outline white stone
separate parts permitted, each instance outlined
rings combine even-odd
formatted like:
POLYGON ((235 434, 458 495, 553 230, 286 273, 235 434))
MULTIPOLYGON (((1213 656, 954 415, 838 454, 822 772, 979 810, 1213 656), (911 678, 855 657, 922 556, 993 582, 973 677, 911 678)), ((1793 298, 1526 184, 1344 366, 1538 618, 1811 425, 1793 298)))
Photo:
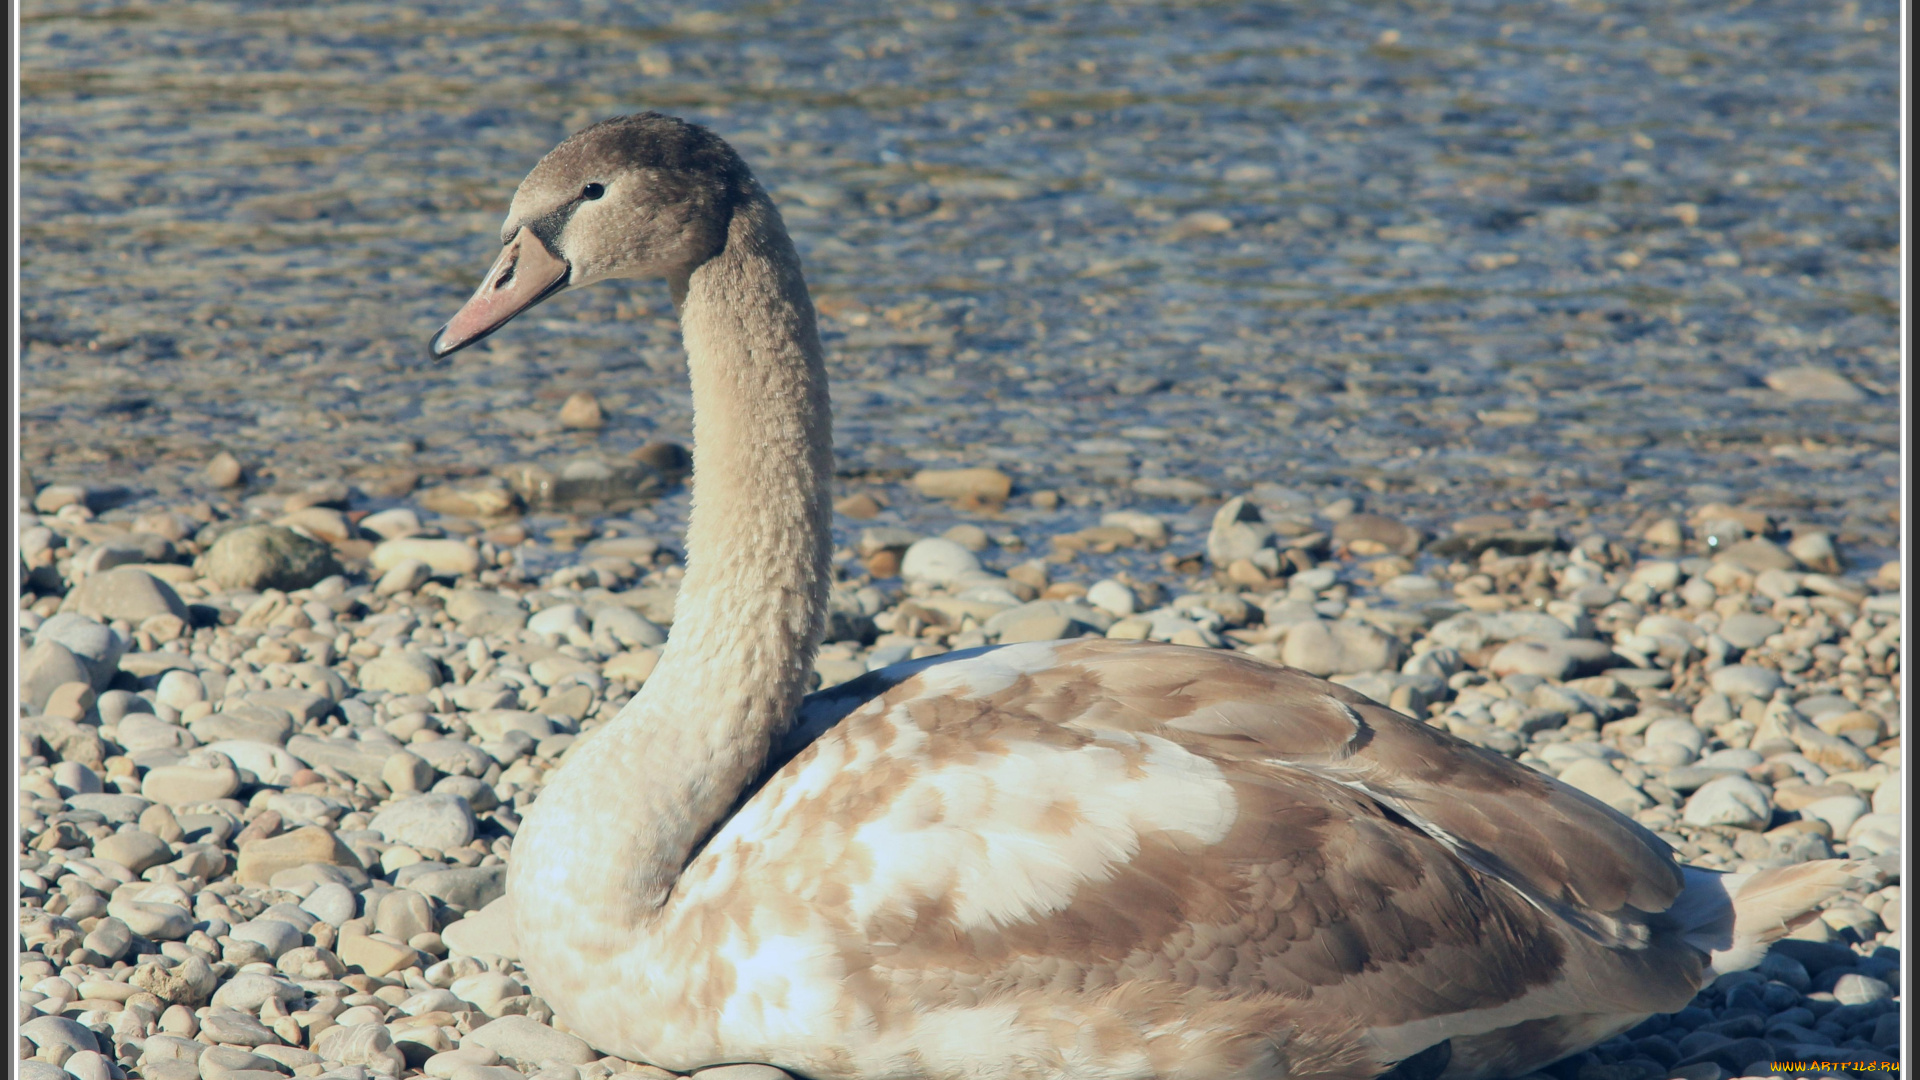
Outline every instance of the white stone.
POLYGON ((454 576, 471 575, 479 570, 481 564, 480 551, 459 540, 408 537, 386 541, 375 547, 371 559, 374 569, 382 574, 410 558, 426 563, 437 575, 454 576))
POLYGON ((1086 601, 1094 606, 1118 616, 1123 617, 1135 614, 1138 609, 1137 597, 1130 587, 1114 579, 1102 579, 1090 587, 1086 595, 1086 601))
POLYGON ((374 817, 370 826, 389 842, 436 849, 444 851, 464 846, 473 839, 475 824, 472 810, 466 799, 454 794, 429 793, 414 796, 395 802, 374 817))
POLYGON ((197 675, 183 670, 172 670, 162 675, 155 692, 155 700, 160 704, 182 711, 189 705, 208 700, 205 687, 197 675))
POLYGON ((590 624, 585 614, 578 605, 561 604, 546 608, 532 615, 527 622, 527 628, 535 633, 559 635, 563 637, 571 630, 588 630, 590 624))
POLYGON ((1801 818, 1825 821, 1831 828, 1834 837, 1846 837, 1856 821, 1872 811, 1866 798, 1856 795, 1841 795, 1821 799, 1800 808, 1801 818))
POLYGON ((370 514, 357 524, 361 530, 388 540, 414 535, 422 529, 417 513, 408 508, 398 507, 370 514))
POLYGON ((1604 761, 1594 758, 1583 758, 1569 763, 1558 775, 1559 780, 1624 813, 1630 814, 1652 805, 1652 799, 1604 761))
POLYGON ((1706 733, 1690 721, 1670 717, 1653 721, 1644 731, 1644 739, 1648 744, 1663 743, 1677 744, 1685 747, 1696 755, 1704 749, 1706 741, 1706 733))
POLYGON ((1729 665, 1713 671, 1709 676, 1709 683, 1714 691, 1724 694, 1735 703, 1751 698, 1765 699, 1784 684, 1780 673, 1774 669, 1752 665, 1729 665))
POLYGON ((237 940, 249 941, 262 945, 270 957, 277 960, 281 955, 302 944, 302 934, 297 928, 276 919, 255 919, 233 927, 229 934, 237 940))
POLYGON ((591 632, 596 637, 609 635, 618 643, 631 649, 656 647, 664 644, 668 636, 664 630, 631 608, 611 603, 593 612, 591 632))
POLYGON ((931 537, 916 541, 907 550, 902 560, 900 574, 905 581, 944 585, 981 569, 977 557, 960 544, 942 537, 931 537))
POLYGON ((1703 785, 1688 798, 1683 810, 1683 822, 1692 826, 1726 825, 1738 828, 1758 829, 1766 827, 1772 814, 1771 802, 1765 790, 1747 777, 1730 775, 1716 778, 1703 785))
POLYGON ((573 1035, 561 1032, 524 1016, 504 1016, 473 1030, 463 1041, 462 1045, 478 1045, 499 1054, 502 1059, 526 1065, 555 1060, 574 1065, 581 1065, 596 1060, 598 1056, 585 1041, 573 1035))
POLYGON ((373 658, 361 667, 358 679, 364 689, 381 690, 404 695, 424 694, 441 684, 442 677, 438 663, 424 654, 406 649, 397 649, 373 658))

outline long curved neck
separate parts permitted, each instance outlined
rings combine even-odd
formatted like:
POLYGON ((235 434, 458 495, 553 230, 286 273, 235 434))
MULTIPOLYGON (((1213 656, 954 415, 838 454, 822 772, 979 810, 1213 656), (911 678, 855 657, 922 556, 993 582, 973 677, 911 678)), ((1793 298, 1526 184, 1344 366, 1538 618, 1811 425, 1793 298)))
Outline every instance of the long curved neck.
POLYGON ((822 627, 829 584, 831 445, 829 397, 814 314, 795 251, 773 204, 756 189, 734 213, 724 250, 673 286, 688 354, 694 407, 692 506, 686 534, 687 562, 669 642, 642 691, 552 778, 535 811, 554 809, 553 821, 573 819, 564 840, 522 852, 544 887, 597 893, 599 913, 628 926, 646 918, 666 900, 694 849, 718 825, 765 762, 771 741, 786 729, 805 690, 822 627))

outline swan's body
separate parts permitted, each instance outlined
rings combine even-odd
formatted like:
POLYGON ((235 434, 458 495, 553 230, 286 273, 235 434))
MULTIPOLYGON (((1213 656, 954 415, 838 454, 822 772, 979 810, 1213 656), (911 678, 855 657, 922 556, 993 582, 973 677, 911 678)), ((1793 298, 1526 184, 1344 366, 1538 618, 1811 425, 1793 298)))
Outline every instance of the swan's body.
POLYGON ((729 147, 704 130, 650 114, 599 124, 561 144, 520 186, 490 278, 435 341, 440 354, 470 343, 560 287, 611 276, 666 276, 681 310, 695 400, 694 503, 687 534, 688 563, 670 643, 643 691, 555 770, 516 838, 509 880, 520 953, 533 985, 568 1026, 605 1051, 682 1072, 727 1062, 766 1062, 812 1078, 1367 1077, 1421 1053, 1427 1074, 1478 1078, 1527 1072, 1685 1002, 1716 974, 1755 963, 1768 941, 1848 879, 1844 863, 1809 864, 1744 879, 1682 869, 1653 834, 1580 793, 1318 679, 1223 652, 1100 640, 1024 645, 900 666, 801 701, 828 589, 830 443, 826 380, 805 283, 777 212, 729 147))

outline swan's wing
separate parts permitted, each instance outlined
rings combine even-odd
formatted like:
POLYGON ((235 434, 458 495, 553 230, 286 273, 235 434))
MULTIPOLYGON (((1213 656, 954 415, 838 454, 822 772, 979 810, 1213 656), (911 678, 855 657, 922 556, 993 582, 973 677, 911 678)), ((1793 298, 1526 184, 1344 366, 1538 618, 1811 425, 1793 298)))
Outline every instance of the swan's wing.
POLYGON ((1060 720, 1079 726, 1158 731, 1200 752, 1280 763, 1343 782, 1371 796, 1440 841, 1471 865, 1500 879, 1607 945, 1634 944, 1644 915, 1669 909, 1685 885, 1669 846, 1645 828, 1580 791, 1394 712, 1351 690, 1299 672, 1220 652, 1193 653, 1181 663, 1141 663, 1113 643, 1084 640, 1061 648, 1061 672, 1077 670, 1091 687, 1078 691, 1061 686, 1051 692, 1067 699, 1083 693, 1090 703, 1060 720))
POLYGON ((1011 1009, 993 1031, 1038 1030, 1070 1014, 1077 1038, 1131 1045, 1162 1076, 1279 1054, 1294 1073, 1360 1074, 1448 1037, 1570 1011, 1629 1011, 1644 997, 1690 996, 1699 965, 1680 950, 1640 949, 1602 971, 1584 967, 1602 945, 1565 930, 1555 905, 1593 913, 1621 934, 1642 901, 1657 910, 1672 871, 1659 842, 1561 787, 1300 674, 1207 650, 1084 641, 1015 646, 921 669, 881 690, 820 732, 715 836, 713 867, 690 867, 683 897, 696 906, 750 888, 753 919, 825 920, 805 933, 834 943, 825 964, 849 995, 847 1008, 883 1027, 912 1022, 914 1048, 938 1043, 926 1018, 1011 1009))

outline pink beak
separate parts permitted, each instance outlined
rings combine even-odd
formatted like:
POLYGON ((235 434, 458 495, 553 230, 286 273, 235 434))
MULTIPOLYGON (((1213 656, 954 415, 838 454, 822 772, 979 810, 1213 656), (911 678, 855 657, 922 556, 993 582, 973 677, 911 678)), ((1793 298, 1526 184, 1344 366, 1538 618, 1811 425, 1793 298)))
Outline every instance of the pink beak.
POLYGON ((503 250, 474 294, 428 343, 431 357, 439 359, 482 339, 566 285, 572 269, 568 263, 551 252, 541 240, 523 227, 503 250))

